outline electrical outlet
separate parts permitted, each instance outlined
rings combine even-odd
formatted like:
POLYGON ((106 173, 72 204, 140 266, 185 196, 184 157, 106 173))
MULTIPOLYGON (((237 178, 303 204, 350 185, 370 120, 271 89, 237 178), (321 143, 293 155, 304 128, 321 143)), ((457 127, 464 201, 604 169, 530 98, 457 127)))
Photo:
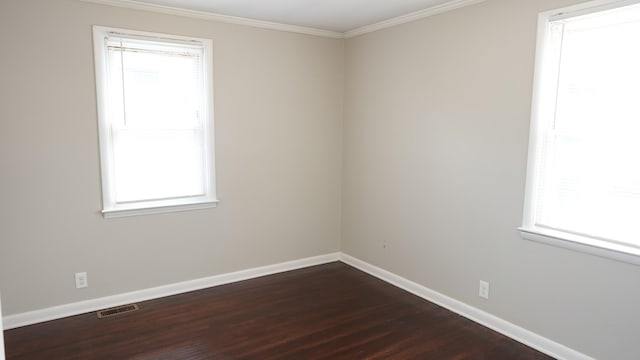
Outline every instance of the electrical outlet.
POLYGON ((88 287, 88 280, 87 273, 85 272, 81 272, 79 273, 75 273, 75 280, 76 288, 83 288, 88 287))
POLYGON ((481 280, 479 283, 479 296, 485 299, 489 299, 489 283, 481 280))

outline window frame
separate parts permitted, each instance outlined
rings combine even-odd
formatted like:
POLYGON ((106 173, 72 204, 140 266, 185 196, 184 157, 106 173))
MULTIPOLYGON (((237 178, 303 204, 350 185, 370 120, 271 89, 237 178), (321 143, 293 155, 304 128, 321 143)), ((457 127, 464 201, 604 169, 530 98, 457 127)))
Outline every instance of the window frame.
POLYGON ((213 90, 213 43, 211 39, 173 35, 126 29, 93 25, 93 36, 98 124, 102 195, 102 215, 107 218, 173 212, 216 207, 218 202, 216 195, 215 172, 214 141, 213 90), (108 96, 107 50, 105 44, 105 40, 110 34, 169 43, 198 44, 203 45, 202 72, 204 83, 203 123, 204 163, 204 194, 200 196, 191 196, 162 199, 150 199, 117 203, 115 195, 115 177, 113 149, 112 123, 109 117, 108 96))
POLYGON ((524 205, 522 226, 518 228, 520 235, 524 239, 603 257, 636 265, 640 265, 640 248, 593 237, 540 227, 535 224, 536 208, 538 201, 538 187, 540 178, 544 144, 543 143, 545 128, 547 121, 544 117, 545 107, 550 105, 545 104, 544 90, 555 87, 548 85, 548 74, 558 70, 547 64, 551 45, 549 41, 550 28, 553 21, 574 17, 640 3, 640 0, 595 0, 576 5, 561 8, 540 13, 538 17, 538 28, 536 50, 535 69, 530 130, 524 205))

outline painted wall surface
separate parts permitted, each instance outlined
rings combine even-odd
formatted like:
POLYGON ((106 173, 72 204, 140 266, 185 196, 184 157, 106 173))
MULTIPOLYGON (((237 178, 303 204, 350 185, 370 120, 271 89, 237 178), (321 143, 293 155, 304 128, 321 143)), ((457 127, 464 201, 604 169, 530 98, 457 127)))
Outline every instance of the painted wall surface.
POLYGON ((0 285, 5 316, 75 302, 338 251, 340 236, 341 146, 343 87, 344 41, 79 2, 75 0, 4 0, 0 2, 0 234, 0 285), (93 24, 214 39, 214 83, 218 208, 212 209, 104 220, 101 214, 101 195, 92 34, 93 24), (88 271, 89 288, 75 290, 74 272, 88 271))
POLYGON ((566 0, 489 0, 480 4, 346 40, 346 108, 344 140, 343 221, 342 251, 521 326, 598 359, 639 359, 638 326, 640 322, 640 267, 520 239, 517 229, 522 220, 538 12, 578 3, 566 0), (490 282, 490 301, 478 297, 479 279, 490 282))

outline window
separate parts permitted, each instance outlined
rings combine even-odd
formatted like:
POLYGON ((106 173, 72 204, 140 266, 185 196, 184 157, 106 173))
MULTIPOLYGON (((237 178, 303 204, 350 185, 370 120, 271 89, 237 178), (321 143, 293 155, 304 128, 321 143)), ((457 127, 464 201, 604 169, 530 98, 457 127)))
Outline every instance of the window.
POLYGON ((212 40, 181 37, 94 26, 93 30, 96 72, 103 200, 103 213, 105 217, 133 215, 211 207, 216 205, 213 158, 212 83, 212 40))
POLYGON ((523 225, 520 230, 523 237, 634 263, 640 264, 640 7, 637 1, 599 1, 540 14, 538 46, 525 206, 523 225))

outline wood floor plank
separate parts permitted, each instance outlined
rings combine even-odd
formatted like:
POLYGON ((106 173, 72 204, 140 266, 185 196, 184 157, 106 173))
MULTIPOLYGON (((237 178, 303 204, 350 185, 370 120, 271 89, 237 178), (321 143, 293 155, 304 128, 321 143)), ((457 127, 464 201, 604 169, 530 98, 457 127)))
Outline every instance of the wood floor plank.
POLYGON ((504 336, 342 263, 337 262, 139 303, 138 311, 101 319, 91 313, 5 331, 7 360, 58 359, 152 359, 156 360, 315 359, 501 359, 543 360, 551 358, 504 336))

